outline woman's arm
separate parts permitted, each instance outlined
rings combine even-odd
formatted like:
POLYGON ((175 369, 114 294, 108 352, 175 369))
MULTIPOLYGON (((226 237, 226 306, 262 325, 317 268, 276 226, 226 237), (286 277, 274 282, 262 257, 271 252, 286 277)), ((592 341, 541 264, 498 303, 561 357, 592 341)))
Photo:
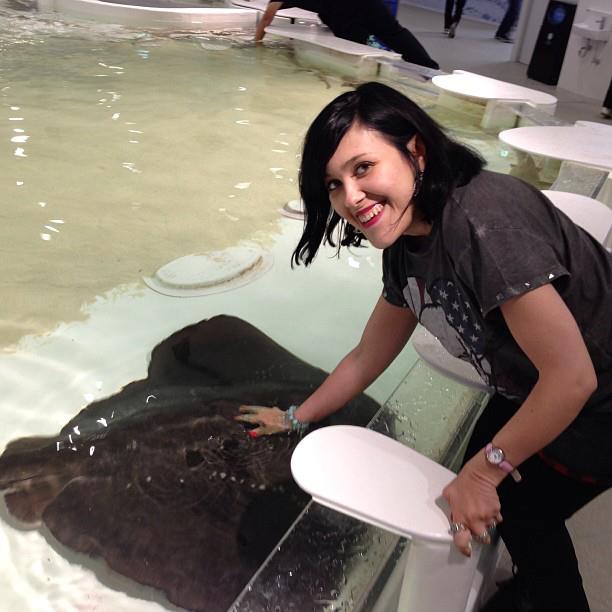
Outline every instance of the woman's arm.
POLYGON ((282 6, 283 2, 281 1, 270 1, 257 23, 255 35, 255 42, 260 42, 265 37, 265 29, 273 20, 276 13, 282 6))
POLYGON ((340 408, 370 385, 390 364, 404 347, 417 324, 416 316, 408 309, 395 306, 380 297, 367 323, 359 343, 339 364, 319 388, 301 404, 295 415, 298 420, 309 422, 319 421, 340 408))
MULTIPOLYGON (((298 421, 313 422, 321 420, 338 410, 372 383, 388 366, 404 347, 417 324, 416 316, 408 309, 395 306, 380 297, 367 323, 359 343, 339 364, 321 385, 299 406, 294 415, 298 421)), ((277 408, 268 408, 257 406, 243 406, 240 411, 248 414, 235 418, 250 423, 260 424, 254 435, 274 433, 288 429, 284 423, 284 413, 277 408)))
MULTIPOLYGON (((597 386, 595 371, 584 341, 574 318, 554 287, 549 284, 510 300, 501 306, 503 316, 516 342, 538 370, 538 380, 520 408, 493 438, 492 442, 504 450, 507 460, 516 467, 547 445, 563 432, 577 416, 597 386)), ((453 521, 463 523, 474 534, 482 534, 493 520, 501 520, 499 502, 495 489, 506 476, 505 472, 485 461, 484 449, 467 462, 455 480, 445 489, 444 494, 451 506, 453 521)), ((455 542, 464 553, 469 554, 469 531, 460 531, 455 537, 455 542)))
POLYGON ((496 445, 503 448, 510 462, 517 465, 546 446, 565 430, 578 415, 598 384, 593 364, 575 319, 553 286, 547 285, 509 301, 501 307, 504 318, 515 340, 538 370, 538 381, 519 410, 492 440, 496 445))

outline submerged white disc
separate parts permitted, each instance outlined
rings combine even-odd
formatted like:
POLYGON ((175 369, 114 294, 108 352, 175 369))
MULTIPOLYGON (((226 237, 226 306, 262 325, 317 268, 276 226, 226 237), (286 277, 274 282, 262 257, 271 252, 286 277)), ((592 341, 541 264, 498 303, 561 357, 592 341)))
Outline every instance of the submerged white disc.
POLYGON ((302 199, 294 199, 286 203, 280 211, 282 215, 291 218, 300 220, 304 220, 304 207, 302 199))
POLYGON ((195 297, 230 290, 244 285, 256 279, 271 268, 273 260, 271 254, 255 247, 238 246, 202 255, 190 255, 179 258, 158 269, 154 276, 142 278, 146 284, 157 292, 174 297, 195 297))

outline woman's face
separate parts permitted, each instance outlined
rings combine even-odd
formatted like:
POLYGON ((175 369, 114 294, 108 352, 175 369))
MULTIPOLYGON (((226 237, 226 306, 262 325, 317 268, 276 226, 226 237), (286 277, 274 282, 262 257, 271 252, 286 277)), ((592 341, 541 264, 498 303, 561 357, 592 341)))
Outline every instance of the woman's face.
MULTIPOLYGON (((415 172, 408 160, 378 132, 354 123, 341 140, 334 154, 327 164, 325 181, 331 204, 336 213, 365 235, 371 245, 382 249, 391 245, 403 234, 418 236, 430 234, 431 226, 424 221, 412 201, 415 183, 415 172)), ((415 137, 406 145, 414 156, 421 171, 425 169, 425 160, 415 137)))

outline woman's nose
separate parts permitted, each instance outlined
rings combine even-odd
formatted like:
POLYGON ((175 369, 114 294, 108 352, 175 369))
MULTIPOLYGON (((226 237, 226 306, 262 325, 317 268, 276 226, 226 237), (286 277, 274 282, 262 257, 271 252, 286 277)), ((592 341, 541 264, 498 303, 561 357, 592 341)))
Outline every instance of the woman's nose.
POLYGON ((359 185, 353 182, 347 182, 345 185, 345 206, 350 209, 358 209, 361 203, 365 196, 365 193, 360 189, 359 185))

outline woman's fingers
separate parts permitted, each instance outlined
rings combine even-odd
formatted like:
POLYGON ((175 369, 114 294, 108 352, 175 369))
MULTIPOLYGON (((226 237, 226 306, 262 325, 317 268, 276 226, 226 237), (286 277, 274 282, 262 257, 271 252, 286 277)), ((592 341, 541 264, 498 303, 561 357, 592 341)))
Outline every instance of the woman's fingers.
POLYGON ((277 407, 272 407, 249 405, 241 405, 239 408, 240 414, 232 417, 237 421, 253 425, 258 425, 258 427, 252 429, 247 432, 251 437, 255 438, 262 435, 270 435, 287 431, 290 429, 284 419, 284 412, 277 407))
POLYGON ((251 405, 240 405, 239 408, 239 412, 242 413, 247 413, 254 414, 258 412, 262 407, 261 406, 251 405))
POLYGON ((234 417, 235 420, 243 422, 248 423, 260 422, 261 411, 267 409, 264 407, 253 405, 242 405, 238 407, 241 414, 234 417))
MULTIPOLYGON (((453 537, 454 543, 461 553, 469 557, 472 551, 472 541, 475 540, 481 544, 487 545, 491 543, 494 534, 497 526, 501 522, 496 519, 492 519, 486 522, 479 521, 468 525, 467 521, 457 521, 451 522, 449 532, 453 537)), ((497 515, 500 520, 502 515, 497 515)))
POLYGON ((253 419, 254 415, 248 414, 246 415, 238 415, 234 416, 234 420, 240 421, 242 422, 249 423, 253 422, 253 419))
POLYGON ((460 523, 454 523, 451 527, 455 526, 456 530, 453 536, 454 543, 461 553, 470 558, 472 551, 472 543, 471 545, 472 536, 471 532, 464 524, 459 522, 460 523))

